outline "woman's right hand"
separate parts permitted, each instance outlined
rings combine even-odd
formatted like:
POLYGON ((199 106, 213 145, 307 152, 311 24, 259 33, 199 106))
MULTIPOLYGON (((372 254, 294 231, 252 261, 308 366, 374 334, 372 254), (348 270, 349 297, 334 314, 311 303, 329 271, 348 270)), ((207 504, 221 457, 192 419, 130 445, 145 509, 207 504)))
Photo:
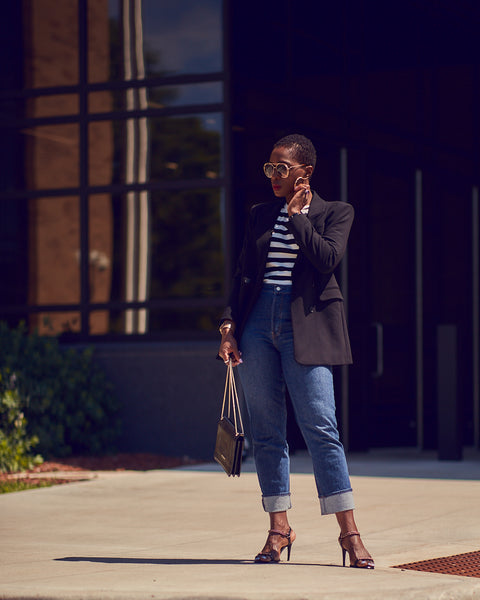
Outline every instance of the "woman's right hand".
POLYGON ((224 334, 222 334, 222 338, 218 354, 224 362, 226 364, 228 364, 230 358, 232 361, 232 366, 234 367, 241 363, 242 363, 241 354, 238 349, 237 343, 235 338, 232 333, 229 331, 224 334))

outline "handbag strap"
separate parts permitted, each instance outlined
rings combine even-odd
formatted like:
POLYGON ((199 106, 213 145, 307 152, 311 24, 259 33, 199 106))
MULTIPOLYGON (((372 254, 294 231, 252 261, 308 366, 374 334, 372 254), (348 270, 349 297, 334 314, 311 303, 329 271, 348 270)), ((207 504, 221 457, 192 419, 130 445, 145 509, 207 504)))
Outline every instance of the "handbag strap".
POLYGON ((223 400, 220 418, 223 418, 225 415, 225 411, 227 396, 227 391, 229 397, 229 387, 230 383, 228 367, 227 365, 227 374, 225 382, 225 386, 224 391, 223 400))
POLYGON ((231 382, 230 391, 231 389, 231 403, 232 409, 234 416, 234 421, 236 432, 242 434, 244 433, 243 424, 240 407, 237 391, 234 373, 233 367, 229 359, 229 367, 231 382), (237 425, 237 419, 238 417, 239 427, 237 425))
POLYGON ((244 433, 243 424, 240 407, 233 370, 231 359, 230 358, 227 367, 227 371, 224 392, 221 415, 222 419, 225 415, 232 420, 233 416, 233 423, 235 428, 235 432, 242 434, 244 433))

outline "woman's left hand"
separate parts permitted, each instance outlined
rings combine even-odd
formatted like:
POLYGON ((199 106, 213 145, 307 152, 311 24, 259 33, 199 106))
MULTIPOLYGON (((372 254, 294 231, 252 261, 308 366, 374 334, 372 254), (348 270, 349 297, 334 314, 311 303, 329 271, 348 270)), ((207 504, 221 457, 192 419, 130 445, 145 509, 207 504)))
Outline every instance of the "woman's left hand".
POLYGON ((302 208, 303 208, 310 203, 312 195, 310 188, 309 180, 306 178, 298 178, 295 183, 293 197, 289 200, 287 208, 289 217, 296 213, 300 213, 302 208))

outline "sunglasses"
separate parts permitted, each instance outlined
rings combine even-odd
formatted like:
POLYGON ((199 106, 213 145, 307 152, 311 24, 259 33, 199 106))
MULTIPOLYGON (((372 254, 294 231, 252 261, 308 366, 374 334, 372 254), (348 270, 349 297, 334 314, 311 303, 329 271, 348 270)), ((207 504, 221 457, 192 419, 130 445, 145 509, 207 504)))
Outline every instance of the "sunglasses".
POLYGON ((268 178, 273 178, 275 171, 279 177, 284 178, 288 177, 291 169, 305 166, 304 164, 300 165, 294 165, 290 166, 285 163, 272 163, 268 162, 263 165, 263 169, 264 173, 268 178))

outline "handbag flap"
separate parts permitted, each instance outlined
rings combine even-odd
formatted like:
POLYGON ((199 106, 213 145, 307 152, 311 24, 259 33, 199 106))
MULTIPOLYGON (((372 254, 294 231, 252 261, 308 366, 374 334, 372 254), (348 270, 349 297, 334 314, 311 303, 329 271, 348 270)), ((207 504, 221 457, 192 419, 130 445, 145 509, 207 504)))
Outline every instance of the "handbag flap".
POLYGON ((214 455, 214 459, 219 463, 228 475, 240 475, 241 460, 243 451, 244 439, 244 435, 236 431, 233 423, 227 417, 224 417, 218 422, 216 442, 214 455))

